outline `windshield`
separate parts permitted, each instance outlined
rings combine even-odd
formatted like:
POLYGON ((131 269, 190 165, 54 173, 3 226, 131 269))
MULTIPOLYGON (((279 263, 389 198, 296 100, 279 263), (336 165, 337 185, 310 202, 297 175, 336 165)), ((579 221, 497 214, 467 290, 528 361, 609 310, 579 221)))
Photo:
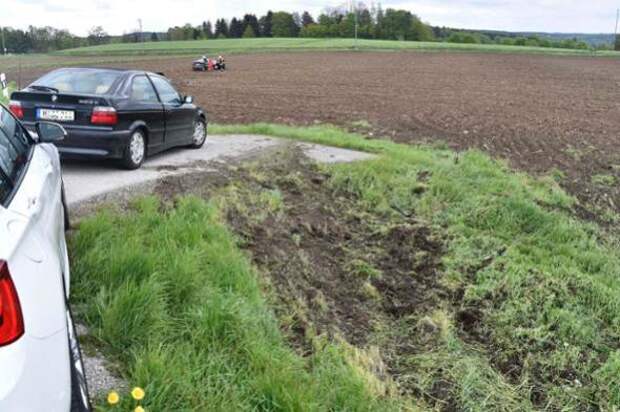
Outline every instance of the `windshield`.
POLYGON ((111 70, 91 69, 60 69, 52 72, 42 77, 33 83, 30 87, 41 89, 47 88, 51 91, 57 91, 60 93, 70 93, 100 95, 104 95, 110 92, 116 81, 121 77, 122 73, 118 71, 111 70))

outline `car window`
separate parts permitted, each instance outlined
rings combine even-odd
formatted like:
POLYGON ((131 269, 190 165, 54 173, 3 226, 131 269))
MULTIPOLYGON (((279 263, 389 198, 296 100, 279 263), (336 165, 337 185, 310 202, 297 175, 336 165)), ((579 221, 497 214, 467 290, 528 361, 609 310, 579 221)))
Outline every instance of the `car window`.
POLYGON ((159 101, 156 94, 154 89, 151 83, 146 76, 135 76, 132 82, 130 100, 138 102, 151 102, 158 103, 159 101))
POLYGON ((0 106, 0 201, 4 202, 9 194, 11 189, 16 183, 27 162, 30 143, 24 130, 4 106, 0 106))
POLYGON ((114 70, 88 69, 60 69, 52 72, 42 77, 33 83, 32 86, 47 87, 55 89, 62 93, 71 93, 86 94, 103 95, 109 93, 114 85, 122 75, 122 72, 114 70))
POLYGON ((181 101, 180 95, 168 81, 160 77, 154 76, 150 77, 154 84, 156 88, 160 98, 163 103, 175 104, 179 104, 181 101))

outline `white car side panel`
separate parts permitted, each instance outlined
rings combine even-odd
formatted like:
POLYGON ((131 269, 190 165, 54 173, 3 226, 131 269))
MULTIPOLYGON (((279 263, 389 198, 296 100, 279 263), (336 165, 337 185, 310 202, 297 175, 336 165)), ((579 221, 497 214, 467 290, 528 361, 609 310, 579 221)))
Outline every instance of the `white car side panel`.
POLYGON ((0 411, 5 412, 69 412, 71 400, 71 384, 70 365, 67 334, 62 331, 46 339, 36 339, 26 336, 15 343, 6 347, 0 348, 0 367, 2 371, 0 375, 0 411), (54 350, 62 347, 62 351, 54 350))
POLYGON ((60 198, 61 176, 59 159, 56 149, 48 145, 36 145, 28 169, 14 198, 7 209, 0 207, 0 257, 7 262, 20 302, 24 319, 25 334, 14 343, 0 348, 0 412, 66 412, 70 410, 71 394, 71 379, 65 298, 63 282, 63 270, 68 275, 62 204, 60 198))
POLYGON ((6 258, 12 278, 18 292, 24 318, 26 334, 38 338, 43 338, 66 329, 65 304, 62 270, 64 263, 64 232, 59 221, 62 222, 62 207, 60 199, 60 169, 53 162, 48 153, 39 146, 36 146, 27 172, 22 183, 7 212, 13 215, 8 220, 7 229, 15 248, 6 258))

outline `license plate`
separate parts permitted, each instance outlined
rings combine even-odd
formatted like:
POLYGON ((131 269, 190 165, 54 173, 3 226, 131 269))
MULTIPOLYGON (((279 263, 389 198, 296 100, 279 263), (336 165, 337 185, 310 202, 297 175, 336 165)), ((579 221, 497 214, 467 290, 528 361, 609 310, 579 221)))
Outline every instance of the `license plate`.
POLYGON ((37 109, 37 118, 41 120, 48 120, 62 122, 71 122, 75 120, 75 111, 62 110, 42 109, 37 109))

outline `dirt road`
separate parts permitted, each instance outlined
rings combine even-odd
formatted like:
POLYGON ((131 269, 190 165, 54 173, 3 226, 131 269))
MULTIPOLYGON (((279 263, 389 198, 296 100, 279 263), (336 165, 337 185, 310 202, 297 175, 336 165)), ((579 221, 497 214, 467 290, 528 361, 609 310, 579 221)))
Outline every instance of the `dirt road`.
MULTIPOLYGON (((213 162, 225 162, 238 161, 271 147, 291 143, 284 140, 261 136, 234 135, 230 136, 210 136, 203 148, 198 150, 178 149, 161 154, 147 160, 141 169, 134 171, 120 170, 113 162, 64 162, 63 167, 63 174, 69 206, 74 207, 83 202, 96 199, 101 196, 121 195, 125 192, 131 193, 136 186, 155 181, 165 176, 198 172, 211 170, 213 162)), ((322 162, 345 162, 365 159, 372 156, 364 153, 324 146, 307 144, 297 144, 309 158, 322 162)))

